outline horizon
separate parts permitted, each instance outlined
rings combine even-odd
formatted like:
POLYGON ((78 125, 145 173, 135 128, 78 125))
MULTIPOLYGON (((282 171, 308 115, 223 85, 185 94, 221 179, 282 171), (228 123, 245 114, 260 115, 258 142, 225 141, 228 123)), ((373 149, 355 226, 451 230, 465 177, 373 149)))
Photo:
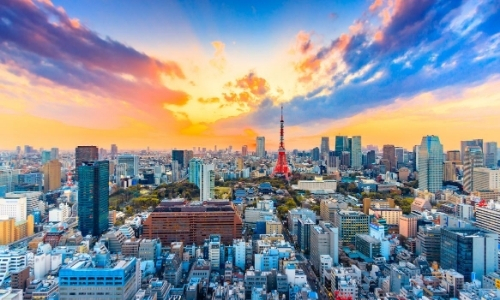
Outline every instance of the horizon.
POLYGON ((112 142, 125 149, 190 149, 194 146, 207 148, 232 146, 239 151, 244 144, 253 152, 257 136, 266 136, 266 149, 271 152, 278 151, 280 107, 284 108, 286 150, 319 148, 321 137, 328 136, 332 148, 335 135, 362 136, 362 146, 390 144, 410 149, 426 135, 437 135, 446 150, 460 149, 460 141, 482 138, 486 142, 500 142, 500 124, 497 119, 500 109, 500 5, 494 1, 383 0, 270 2, 166 1, 123 5, 121 1, 7 0, 0 3, 0 114, 5 126, 0 136, 6 149, 26 145, 48 148, 58 145, 62 150, 92 144, 107 149, 112 142))

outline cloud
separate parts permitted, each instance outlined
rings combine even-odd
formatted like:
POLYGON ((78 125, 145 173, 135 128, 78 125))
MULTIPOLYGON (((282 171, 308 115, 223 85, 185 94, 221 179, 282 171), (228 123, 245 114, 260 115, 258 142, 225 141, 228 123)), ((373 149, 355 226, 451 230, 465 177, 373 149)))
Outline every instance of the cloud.
POLYGON ((216 97, 211 97, 213 98, 199 98, 198 101, 199 102, 203 104, 213 103, 217 103, 220 102, 220 99, 216 97))
POLYGON ((225 56, 225 44, 219 41, 215 41, 211 43, 215 50, 214 57, 210 60, 210 64, 220 72, 222 73, 224 70, 227 64, 225 56))
POLYGON ((248 73, 248 74, 241 78, 236 80, 236 86, 243 89, 247 90, 251 93, 256 96, 262 96, 266 94, 269 90, 269 86, 266 80, 263 78, 257 76, 252 72, 248 73))
POLYGON ((160 61, 108 37, 103 38, 87 28, 77 20, 70 18, 62 8, 56 7, 49 1, 22 1, 6 0, 0 2, 0 62, 11 67, 13 72, 27 71, 35 82, 37 77, 47 79, 55 84, 116 98, 127 101, 144 110, 161 108, 163 103, 182 105, 186 103, 188 96, 185 92, 171 90, 162 84, 164 77, 181 80, 186 78, 178 64, 172 61, 160 61))
POLYGON ((373 12, 374 11, 375 11, 383 5, 383 0, 374 0, 372 4, 370 5, 369 10, 373 12))

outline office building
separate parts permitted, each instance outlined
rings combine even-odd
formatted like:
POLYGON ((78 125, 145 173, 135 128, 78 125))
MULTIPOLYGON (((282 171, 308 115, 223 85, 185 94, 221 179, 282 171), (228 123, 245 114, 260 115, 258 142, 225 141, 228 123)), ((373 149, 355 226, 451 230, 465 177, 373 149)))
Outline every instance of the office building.
POLYGON ((475 139, 473 140, 465 141, 461 141, 461 157, 462 163, 464 163, 465 155, 466 148, 469 146, 478 146, 481 150, 482 153, 483 151, 483 140, 481 139, 475 139))
POLYGON ((75 150, 75 169, 76 171, 74 175, 74 180, 78 181, 78 167, 82 165, 85 162, 92 162, 98 160, 98 148, 95 146, 78 146, 75 150))
POLYGON ((444 269, 452 269, 464 275, 464 280, 467 282, 471 281, 472 273, 475 273, 475 278, 481 281, 483 276, 497 270, 498 266, 498 234, 482 230, 478 228, 471 227, 467 228, 451 228, 441 228, 441 267, 444 269))
POLYGON ((321 137, 320 154, 321 157, 325 158, 327 157, 329 152, 330 152, 329 137, 321 137))
POLYGON ((319 161, 320 159, 320 149, 317 147, 316 147, 311 150, 311 159, 314 161, 319 161))
POLYGON ((125 164, 126 166, 126 176, 133 177, 134 177, 138 176, 139 172, 139 158, 137 155, 129 154, 118 155, 117 162, 119 164, 125 164))
POLYGON ((310 253, 310 239, 312 227, 316 224, 309 219, 305 219, 299 218, 297 221, 297 238, 298 244, 300 248, 303 253, 308 254, 310 253))
POLYGON ((351 140, 351 167, 354 169, 361 169, 362 165, 362 152, 361 147, 362 149, 361 140, 361 136, 353 136, 351 140))
POLYGON ((340 229, 336 227, 332 224, 328 222, 319 221, 319 225, 313 225, 311 229, 310 236, 310 261, 316 271, 320 271, 320 261, 321 255, 328 255, 332 258, 335 265, 338 264, 339 250, 339 235, 340 229))
POLYGON ((41 161, 42 165, 46 163, 51 160, 51 151, 42 151, 41 156, 41 161))
POLYGON ((417 234, 417 223, 419 216, 415 214, 410 214, 408 215, 402 215, 400 216, 399 225, 399 234, 406 238, 415 238, 417 234))
POLYGON ((263 158, 266 156, 265 147, 265 137, 261 136, 256 138, 256 156, 262 158, 263 158))
POLYGON ((19 174, 18 177, 18 182, 14 188, 15 191, 36 191, 41 192, 43 189, 43 180, 44 174, 41 172, 32 172, 34 173, 29 173, 19 174))
POLYGON ((476 167, 478 168, 474 168, 473 173, 472 183, 473 187, 473 191, 494 190, 500 190, 500 170, 498 169, 494 170, 494 169, 485 168, 481 167, 476 167))
POLYGON ((127 177, 127 164, 123 163, 120 163, 115 165, 115 174, 117 182, 119 182, 120 179, 123 178, 127 177))
POLYGON ((184 161, 185 154, 185 150, 172 150, 172 161, 177 161, 178 165, 182 168, 183 168, 189 163, 184 161))
POLYGON ((241 153, 243 157, 249 156, 248 155, 248 147, 247 145, 243 145, 242 148, 242 153, 241 153))
POLYGON ((396 159, 395 146, 393 145, 384 145, 383 148, 382 159, 388 161, 388 166, 389 166, 388 170, 386 167, 386 171, 391 171, 394 169, 392 168, 397 168, 397 163, 396 159))
POLYGON ((341 156, 341 154, 344 150, 345 151, 349 150, 348 140, 347 136, 336 136, 335 139, 335 151, 337 155, 337 156, 341 156))
POLYGON ((364 255, 370 258, 373 258, 381 256, 381 241, 378 239, 373 237, 368 234, 357 234, 355 237, 355 242, 356 250, 357 250, 364 255))
POLYGON ((9 277, 11 272, 18 270, 25 269, 28 265, 27 259, 27 255, 25 251, 14 251, 4 250, 0 252, 0 286, 3 286, 5 280, 9 277))
POLYGON ((109 213, 109 161, 96 161, 84 163, 78 167, 77 171, 79 178, 78 201, 78 226, 83 236, 89 235, 98 236, 107 230, 109 225, 108 219, 109 213))
POLYGON ((483 153, 480 146, 468 146, 465 148, 465 152, 463 160, 463 191, 470 193, 477 190, 474 186, 473 177, 475 168, 483 167, 484 163, 483 153))
POLYGON ((347 210, 348 206, 347 202, 345 202, 339 201, 335 199, 325 199, 320 201, 320 213, 321 219, 327 222, 333 222, 336 213, 341 210, 347 210))
POLYGON ((332 192, 336 191, 337 187, 337 181, 335 180, 324 180, 322 176, 314 176, 316 177, 312 180, 299 180, 297 186, 298 189, 303 190, 311 191, 322 190, 331 190, 332 192))
POLYGON ((458 150, 449 150, 451 151, 447 151, 446 157, 446 161, 448 161, 453 162, 457 164, 461 164, 462 160, 461 156, 461 152, 458 150))
POLYGON ((362 212, 356 211, 352 211, 342 210, 335 213, 335 217, 333 221, 333 225, 338 229, 339 235, 339 239, 342 245, 346 246, 350 244, 355 245, 355 238, 356 234, 369 234, 369 227, 370 217, 362 212))
POLYGON ((399 168, 399 164, 400 165, 404 163, 404 156, 405 152, 403 148, 401 147, 395 147, 396 164, 397 164, 399 168))
POLYGON ((27 215, 27 197, 16 197, 14 198, 0 198, 0 216, 4 216, 4 218, 15 219, 16 222, 26 221, 27 215))
POLYGON ((43 169, 42 167, 44 178, 44 192, 47 193, 47 192, 59 189, 61 186, 61 172, 62 164, 56 159, 54 159, 44 164, 43 169))
POLYGON ((485 146, 485 153, 484 151, 485 157, 485 166, 489 168, 491 168, 497 166, 498 158, 498 151, 497 142, 487 142, 485 146))
POLYGON ((34 219, 33 215, 29 215, 25 221, 17 221, 13 218, 9 218, 6 216, 0 216, 0 245, 7 245, 34 234, 34 219))
POLYGON ((99 261, 93 263, 88 260, 75 260, 60 269, 59 274, 59 300, 91 299, 132 299, 135 294, 140 287, 141 279, 140 260, 133 258, 111 262, 101 258, 104 254, 96 256, 104 261, 104 265, 99 261))
POLYGON ((496 203, 492 202, 486 207, 476 205, 475 209, 476 213, 476 226, 483 229, 499 234, 500 234, 500 222, 497 221, 500 219, 500 207, 496 203))
POLYGON ((112 159, 115 159, 117 157, 118 153, 118 148, 116 144, 111 144, 110 154, 111 154, 112 159))
POLYGON ((173 200, 163 200, 148 217, 144 224, 143 234, 148 238, 160 238, 162 244, 169 244, 172 242, 182 241, 186 244, 203 244, 210 234, 220 234, 222 243, 227 244, 232 243, 233 239, 241 238, 242 234, 242 220, 230 201, 216 200, 204 202, 188 202, 183 199, 175 199, 173 200))
POLYGON ((443 172, 443 180, 446 181, 456 181, 457 179, 456 162, 452 161, 446 161, 445 163, 444 161, 443 172))
POLYGON ((371 150, 367 152, 366 157, 366 165, 369 166, 375 163, 376 159, 376 154, 374 150, 371 150))
POLYGON ((442 189, 443 171, 443 147, 437 136, 424 136, 422 140, 418 153, 419 161, 418 171, 419 189, 423 190, 427 190, 432 193, 434 193, 442 189))
POLYGON ((16 185, 18 184, 19 176, 21 174, 21 170, 17 169, 0 168, 0 196, 2 196, 2 191, 5 193, 14 191, 16 185))
POLYGON ((389 207, 377 207, 376 205, 369 208, 369 215, 373 215, 377 217, 378 218, 382 218, 386 220, 387 224, 392 225, 399 225, 400 218, 402 215, 402 209, 398 207, 391 208, 389 207))

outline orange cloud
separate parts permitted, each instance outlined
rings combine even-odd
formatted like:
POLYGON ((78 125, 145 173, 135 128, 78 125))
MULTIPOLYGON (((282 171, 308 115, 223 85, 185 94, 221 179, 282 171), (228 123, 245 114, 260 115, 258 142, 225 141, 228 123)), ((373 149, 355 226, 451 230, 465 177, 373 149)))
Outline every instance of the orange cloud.
POLYGON ((214 57, 210 60, 210 64, 215 68, 221 72, 223 72, 226 66, 225 49, 225 44, 220 41, 215 41, 211 43, 215 50, 214 57))
POLYGON ((236 80, 236 86, 243 89, 248 89, 253 95, 258 96, 262 96, 266 94, 269 90, 269 86, 266 80, 263 78, 257 76, 252 72, 248 74, 241 78, 236 80))
POLYGON ((370 5, 369 10, 372 12, 376 10, 383 5, 383 0, 376 0, 370 5))

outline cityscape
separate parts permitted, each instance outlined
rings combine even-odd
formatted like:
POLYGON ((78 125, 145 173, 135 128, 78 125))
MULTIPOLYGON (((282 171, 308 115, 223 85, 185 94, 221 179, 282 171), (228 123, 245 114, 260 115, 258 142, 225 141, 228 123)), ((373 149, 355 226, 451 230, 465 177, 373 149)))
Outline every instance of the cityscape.
POLYGON ((500 73, 500 6, 497 1, 383 0, 328 1, 130 1, 0 0, 0 119, 4 125, 0 137, 0 300, 69 300, 80 299, 119 300, 500 300, 500 73))

